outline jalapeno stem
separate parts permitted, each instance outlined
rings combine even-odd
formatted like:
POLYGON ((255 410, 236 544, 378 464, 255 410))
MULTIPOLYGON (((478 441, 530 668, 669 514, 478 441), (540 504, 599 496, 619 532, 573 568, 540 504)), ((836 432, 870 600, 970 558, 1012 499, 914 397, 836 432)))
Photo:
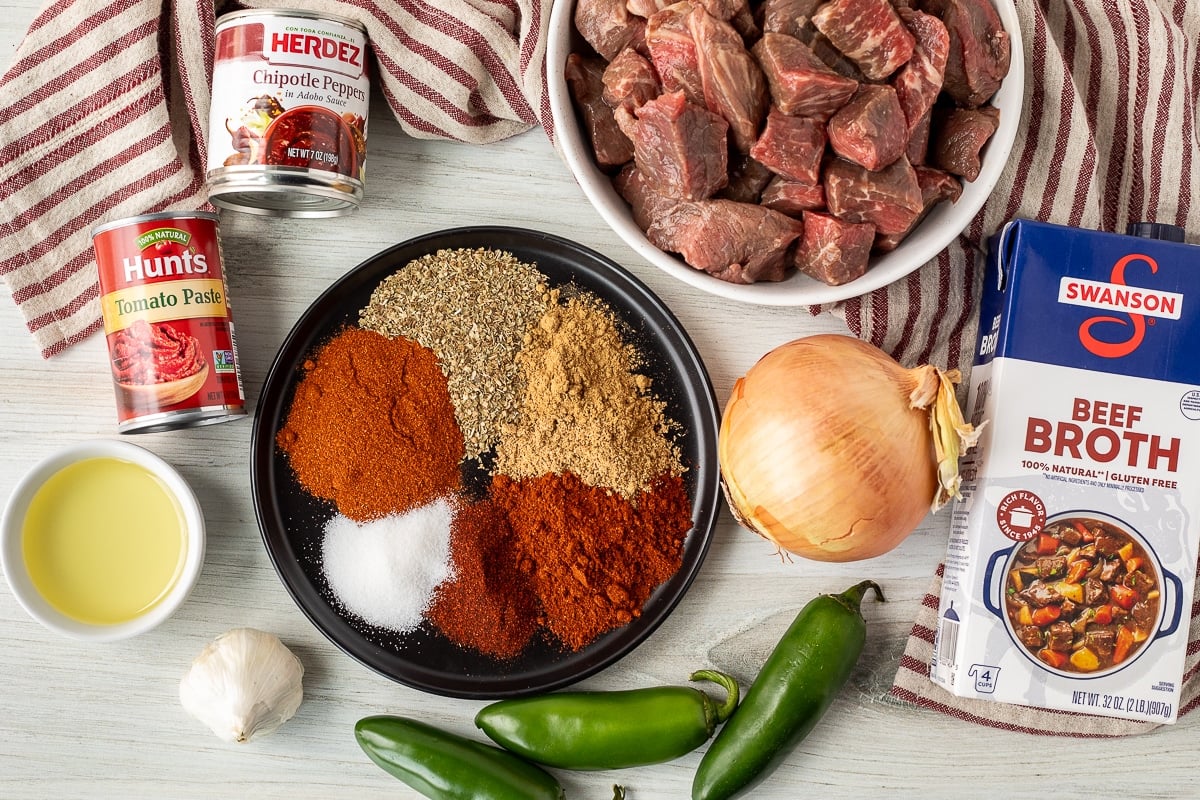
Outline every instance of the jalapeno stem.
POLYGON ((626 794, 624 787, 616 783, 613 787, 614 795, 613 800, 625 800, 626 794))
POLYGON ((740 689, 736 679, 729 675, 713 670, 699 670, 694 672, 689 676, 689 680, 694 681, 704 680, 718 684, 726 691, 726 697, 723 703, 718 706, 706 695, 705 712, 710 721, 710 728, 715 728, 715 725, 723 723, 730 717, 739 703, 740 689))
POLYGON ((840 594, 831 595, 832 598, 851 611, 859 613, 862 600, 868 589, 873 590, 879 602, 886 602, 882 589, 876 582, 869 580, 864 580, 840 594))

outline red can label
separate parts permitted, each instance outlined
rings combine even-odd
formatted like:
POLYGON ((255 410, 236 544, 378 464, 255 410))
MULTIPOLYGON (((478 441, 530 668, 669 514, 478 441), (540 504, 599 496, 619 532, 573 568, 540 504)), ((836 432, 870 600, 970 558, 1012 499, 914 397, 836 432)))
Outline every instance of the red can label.
POLYGON ((216 422, 244 415, 244 399, 215 215, 200 213, 168 213, 149 215, 102 226, 92 235, 98 267, 103 320, 112 370, 121 432, 149 431, 216 422))

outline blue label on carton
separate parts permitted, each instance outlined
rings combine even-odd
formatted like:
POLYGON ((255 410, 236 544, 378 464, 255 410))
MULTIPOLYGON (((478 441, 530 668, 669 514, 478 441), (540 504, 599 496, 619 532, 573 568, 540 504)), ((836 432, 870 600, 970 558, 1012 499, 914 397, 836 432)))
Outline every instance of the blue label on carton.
POLYGON ((1179 354, 1200 344, 1200 313, 1189 304, 1200 303, 1200 262, 1196 246, 1021 220, 1009 224, 992 242, 988 280, 981 303, 981 362, 996 355, 1095 371, 1200 384, 1200 358, 1178 358, 1179 354), (1005 314, 1010 320, 1002 329, 996 323, 1005 314))

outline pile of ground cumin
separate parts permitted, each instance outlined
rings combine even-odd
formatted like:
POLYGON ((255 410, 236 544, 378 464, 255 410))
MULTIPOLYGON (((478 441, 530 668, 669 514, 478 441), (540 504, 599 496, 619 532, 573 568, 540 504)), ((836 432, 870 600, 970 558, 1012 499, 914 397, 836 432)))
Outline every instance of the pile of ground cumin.
POLYGON ((682 474, 680 452, 671 440, 673 423, 664 415, 665 403, 652 397, 649 378, 637 371, 640 365, 636 350, 624 341, 609 309, 589 293, 564 299, 554 289, 549 307, 535 326, 528 331, 517 359, 524 389, 517 423, 502 425, 495 471, 519 479, 572 472, 587 485, 606 488, 630 500, 664 475, 682 474))

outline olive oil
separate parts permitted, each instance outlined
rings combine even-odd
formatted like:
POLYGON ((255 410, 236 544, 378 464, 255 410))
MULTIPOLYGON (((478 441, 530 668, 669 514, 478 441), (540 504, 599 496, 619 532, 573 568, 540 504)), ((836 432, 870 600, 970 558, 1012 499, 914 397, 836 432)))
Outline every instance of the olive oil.
POLYGON ((146 612, 166 596, 181 574, 187 553, 185 516, 178 501, 163 481, 143 466, 118 458, 96 457, 67 466, 50 477, 31 500, 22 528, 22 549, 26 568, 37 591, 58 611, 83 623, 108 625, 129 621, 146 612))

